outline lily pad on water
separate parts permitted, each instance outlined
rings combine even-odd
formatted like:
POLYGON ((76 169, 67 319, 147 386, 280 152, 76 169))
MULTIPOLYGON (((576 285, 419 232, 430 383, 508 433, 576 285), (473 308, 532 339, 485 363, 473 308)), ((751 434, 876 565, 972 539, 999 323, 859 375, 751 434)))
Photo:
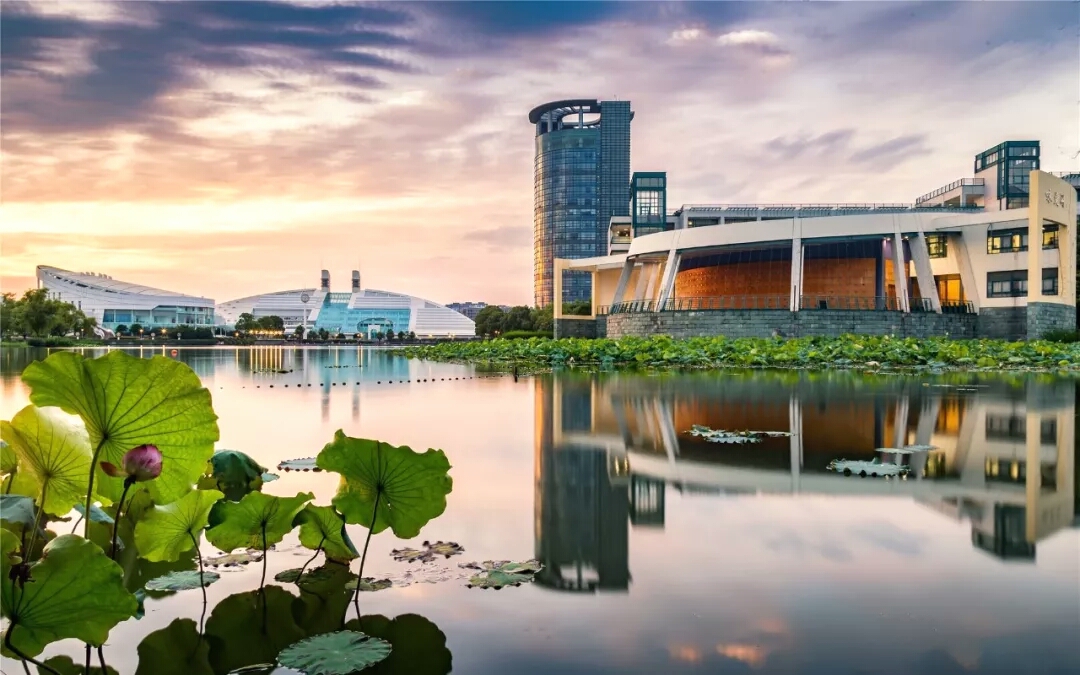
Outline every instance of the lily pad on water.
POLYGON ((391 555, 397 562, 413 562, 428 563, 439 557, 449 558, 464 552, 464 548, 457 543, 437 541, 433 544, 425 540, 422 549, 405 548, 392 550, 391 555))
POLYGON ((90 441, 85 429, 69 416, 54 408, 45 409, 30 405, 19 411, 10 422, 0 422, 0 434, 17 455, 20 470, 32 476, 38 491, 46 487, 44 511, 54 515, 63 516, 70 512, 73 506, 86 498, 91 461, 90 441))
POLYGON ((509 585, 516 586, 533 581, 535 574, 542 569, 542 564, 535 560, 530 560, 521 563, 500 561, 487 561, 480 563, 463 564, 462 567, 472 567, 480 569, 480 573, 470 578, 467 587, 492 588, 497 590, 509 585))
POLYGON ((303 458, 283 461, 277 465, 277 469, 283 471, 313 471, 318 472, 323 470, 316 465, 316 458, 310 457, 308 458, 303 458))
POLYGON ((343 572, 352 577, 356 577, 348 572, 347 566, 343 564, 331 563, 331 564, 313 568, 306 570, 301 577, 301 568, 286 569, 278 573, 274 577, 276 581, 287 583, 298 583, 302 585, 318 584, 334 580, 343 572))
POLYGON ((278 497, 256 492, 248 493, 240 502, 218 502, 214 507, 214 514, 211 519, 220 523, 206 531, 206 537, 213 545, 226 552, 241 548, 262 548, 279 542, 292 530, 295 516, 314 495, 310 493, 300 493, 293 497, 278 497))
POLYGON ((135 675, 214 675, 209 662, 209 645, 199 634, 197 625, 192 619, 174 619, 167 627, 148 634, 138 645, 137 650, 139 661, 135 675))
POLYGON ((135 528, 135 543, 141 557, 154 561, 173 561, 178 559, 180 554, 194 548, 207 524, 210 510, 224 495, 216 490, 193 490, 179 500, 165 506, 156 506, 146 512, 135 528))
POLYGON ((348 590, 357 590, 358 586, 360 592, 373 592, 387 589, 392 587, 394 583, 389 579, 385 579, 377 580, 371 577, 365 577, 365 578, 348 582, 345 587, 348 590))
POLYGON ((24 584, 12 578, 10 558, 6 555, 0 561, 0 610, 12 623, 9 633, 12 644, 22 652, 32 656, 39 654, 48 643, 67 638, 74 638, 96 645, 102 645, 114 625, 136 614, 137 604, 135 597, 123 587, 123 568, 106 556, 96 544, 75 535, 60 535, 45 547, 43 559, 30 566, 31 581, 24 584))
MULTIPOLYGON (((68 656, 55 656, 44 661, 45 665, 52 669, 52 671, 61 675, 118 675, 118 671, 108 665, 104 671, 98 666, 91 666, 88 671, 83 664, 77 664, 68 656)), ((39 667, 39 675, 53 675, 48 671, 39 667)))
POLYGON ((341 474, 342 481, 333 504, 349 523, 362 525, 376 534, 390 527, 398 538, 408 539, 416 536, 428 521, 442 514, 446 507, 446 496, 452 489, 452 480, 448 473, 450 465, 443 451, 431 449, 423 453, 418 453, 405 446, 398 447, 374 440, 351 438, 338 429, 332 442, 326 445, 317 457, 318 467, 341 474), (377 501, 381 504, 372 523, 373 512, 377 501))
POLYGON ((347 675, 366 668, 387 658, 391 652, 391 645, 386 641, 353 631, 340 631, 307 638, 288 647, 278 656, 278 663, 285 667, 300 671, 306 675, 347 675))
POLYGON ((200 578, 199 570, 185 570, 170 573, 164 576, 150 580, 145 585, 146 591, 159 592, 171 592, 195 589, 212 584, 220 579, 220 575, 215 572, 204 571, 200 578))
POLYGON ((433 623, 424 617, 414 614, 402 614, 391 620, 381 615, 365 615, 350 621, 345 626, 346 630, 355 630, 391 643, 391 652, 388 658, 364 671, 364 675, 446 675, 452 671, 452 654, 446 646, 446 635, 433 623))
POLYGON ((204 560, 205 567, 234 567, 246 565, 252 562, 260 562, 263 556, 261 549, 258 551, 248 551, 236 553, 231 553, 218 556, 209 557, 204 560))
POLYGON ((345 519, 331 506, 316 506, 309 503, 296 515, 295 523, 299 525, 299 539, 301 544, 308 549, 315 550, 321 547, 328 559, 343 562, 350 561, 360 556, 345 530, 345 519))
POLYGON ((183 496, 203 473, 219 434, 210 394, 189 366, 161 355, 145 360, 118 350, 96 359, 88 359, 74 352, 62 351, 27 366, 21 377, 31 390, 30 399, 37 407, 56 406, 83 419, 92 448, 101 448, 95 464, 95 492, 111 502, 117 501, 123 489, 123 479, 110 477, 99 467, 102 460, 120 467, 124 453, 139 445, 154 444, 163 455, 161 475, 145 484, 156 504, 167 504, 183 496))
POLYGON ((261 476, 262 481, 265 483, 272 482, 277 480, 281 477, 276 474, 268 472, 264 472, 261 476))

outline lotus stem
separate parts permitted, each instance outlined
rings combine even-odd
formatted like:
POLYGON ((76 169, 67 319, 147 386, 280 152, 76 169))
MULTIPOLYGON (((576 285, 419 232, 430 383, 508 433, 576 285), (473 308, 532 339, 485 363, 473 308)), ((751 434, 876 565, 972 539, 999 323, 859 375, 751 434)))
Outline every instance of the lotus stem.
POLYGON ((197 556, 199 567, 199 573, 200 585, 202 592, 204 604, 204 612, 207 602, 206 587, 204 579, 204 565, 198 540, 195 537, 189 530, 188 533, 194 545, 194 549, 197 556))
POLYGON ((54 675, 62 675, 57 670, 23 653, 12 644, 10 637, 13 630, 17 624, 13 622, 8 627, 4 634, 3 640, 5 646, 10 652, 14 654, 24 662, 24 667, 26 662, 32 663, 38 667, 39 671, 43 670, 54 675))
POLYGON ((96 447, 92 456, 85 506, 85 512, 84 538, 89 539, 89 532, 90 522, 89 515, 93 497, 94 482, 97 466, 98 458, 103 447, 107 439, 104 435, 96 447))
POLYGON ((84 675, 90 675, 91 659, 91 643, 85 643, 85 656, 84 675))
POLYGON ((321 551, 327 535, 323 535, 322 539, 317 547, 313 556, 307 560, 301 568, 299 573, 297 577, 297 585, 299 585, 299 581, 308 565, 315 560, 321 551))
MULTIPOLYGON (((110 552, 110 558, 115 559, 116 551, 117 537, 119 525, 119 521, 122 514, 122 509, 127 493, 134 480, 130 477, 124 480, 124 488, 122 492, 121 497, 118 503, 113 525, 110 552)), ((89 509, 87 509, 85 516, 89 525, 89 509)))
POLYGON ((103 675, 107 675, 108 671, 103 652, 103 646, 98 646, 97 651, 99 659, 99 662, 103 675))
POLYGON ((5 480, 4 494, 10 494, 13 485, 15 472, 14 470, 5 480))
POLYGON ((29 546, 24 551, 24 556, 23 564, 28 564, 33 553, 44 512, 44 506, 47 495, 48 479, 43 482, 39 507, 36 514, 30 538, 29 546))
POLYGON ((266 531, 266 524, 264 521, 261 528, 262 546, 263 557, 262 560, 262 576, 260 584, 260 589, 264 588, 267 565, 267 554, 266 531))
POLYGON ((362 553, 356 588, 353 595, 353 603, 357 613, 358 620, 360 616, 358 600, 360 589, 360 584, 363 578, 363 572, 368 548, 376 522, 377 512, 379 502, 381 495, 381 490, 377 489, 374 504, 372 518, 362 553))

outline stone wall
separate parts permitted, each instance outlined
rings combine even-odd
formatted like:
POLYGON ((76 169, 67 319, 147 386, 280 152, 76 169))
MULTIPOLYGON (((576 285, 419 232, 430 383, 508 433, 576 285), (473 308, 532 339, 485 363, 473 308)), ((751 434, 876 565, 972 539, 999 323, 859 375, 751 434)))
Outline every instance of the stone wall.
POLYGON ((1027 314, 1026 307, 1002 307, 996 308, 981 308, 978 316, 976 328, 976 335, 981 338, 987 338, 1009 340, 1023 340, 1027 335, 1027 314))
MULTIPOLYGON (((556 319, 554 322, 554 334, 555 338, 590 338, 603 337, 603 334, 598 334, 598 319, 575 318, 573 319, 556 319)), ((597 317, 602 320, 605 317, 597 317)))
POLYGON ((872 311, 818 310, 793 313, 785 310, 722 310, 718 311, 700 311, 614 314, 607 317, 606 330, 607 337, 644 336, 663 334, 678 338, 722 335, 733 338, 744 337, 768 337, 778 334, 785 337, 816 336, 837 336, 845 333, 879 335, 889 334, 901 337, 926 337, 947 335, 956 338, 972 338, 976 336, 976 315, 872 311))
POLYGON ((1074 331, 1077 327, 1075 306, 1043 302, 1033 302, 1028 304, 1026 315, 1026 331, 1029 339, 1037 339, 1043 337, 1047 332, 1061 330, 1074 331))

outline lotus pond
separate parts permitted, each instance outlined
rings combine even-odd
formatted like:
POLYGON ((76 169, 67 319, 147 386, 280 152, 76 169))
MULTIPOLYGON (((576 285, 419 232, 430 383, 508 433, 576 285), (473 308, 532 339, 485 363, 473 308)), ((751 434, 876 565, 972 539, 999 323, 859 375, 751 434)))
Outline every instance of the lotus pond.
POLYGON ((2 517, 3 673, 23 672, 17 652, 33 659, 26 672, 139 674, 454 673, 1065 673, 1080 670, 1080 544, 1076 423, 1077 378, 1051 373, 938 372, 933 364, 916 373, 790 370, 584 372, 570 368, 534 375, 482 372, 481 366, 416 360, 382 350, 274 348, 127 351, 5 349, 0 358, 4 449, 2 517), (828 470, 839 460, 903 469, 867 478, 828 470))

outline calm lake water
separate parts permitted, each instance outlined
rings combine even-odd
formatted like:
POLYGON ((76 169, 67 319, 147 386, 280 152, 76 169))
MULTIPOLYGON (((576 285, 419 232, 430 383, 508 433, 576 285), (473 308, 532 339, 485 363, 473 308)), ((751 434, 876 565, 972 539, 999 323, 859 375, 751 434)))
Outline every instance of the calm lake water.
MULTIPOLYGON (((1080 531, 1077 527, 1076 381, 1050 377, 868 376, 845 373, 556 374, 518 379, 479 372, 469 366, 412 362, 375 349, 182 349, 174 357, 192 366, 212 393, 221 431, 219 447, 245 451, 271 470, 284 459, 315 456, 336 430, 420 449, 444 448, 455 484, 446 511, 410 543, 383 532, 372 539, 364 576, 401 578, 410 567, 391 558, 390 550, 429 539, 459 542, 466 553, 428 567, 451 581, 413 584, 361 596, 363 622, 396 621, 395 655, 374 672, 416 675, 464 674, 851 673, 1080 673, 1080 531), (534 584, 496 591, 465 588, 458 562, 535 559, 546 565, 534 584), (904 458, 916 471, 906 480, 837 475, 824 469, 831 460, 889 458, 875 450, 911 444, 937 446, 904 458), (792 433, 753 444, 713 444, 686 433, 695 425, 792 433)), ((203 641, 194 635, 204 609, 198 590, 146 599, 145 616, 116 626, 105 649, 106 660, 121 673, 227 673, 242 666, 271 661, 279 650, 304 636, 335 629, 348 598, 334 587, 302 593, 293 585, 273 582, 262 607, 255 604, 260 567, 221 571, 222 580, 209 587, 203 641)), ((41 352, 5 348, 0 365, 5 420, 29 402, 18 373, 41 352)), ((284 496, 312 490, 318 504, 328 504, 337 486, 332 474, 281 472, 263 491, 284 496)), ((269 554, 269 575, 301 564, 309 555, 292 536, 269 554)), ((133 584, 178 567, 128 563, 133 584)), ((52 646, 45 655, 67 654, 81 664, 82 645, 70 641, 52 646)), ((4 673, 22 672, 18 664, 5 660, 4 673)), ((357 527, 351 538, 362 545, 365 533, 357 527)))

